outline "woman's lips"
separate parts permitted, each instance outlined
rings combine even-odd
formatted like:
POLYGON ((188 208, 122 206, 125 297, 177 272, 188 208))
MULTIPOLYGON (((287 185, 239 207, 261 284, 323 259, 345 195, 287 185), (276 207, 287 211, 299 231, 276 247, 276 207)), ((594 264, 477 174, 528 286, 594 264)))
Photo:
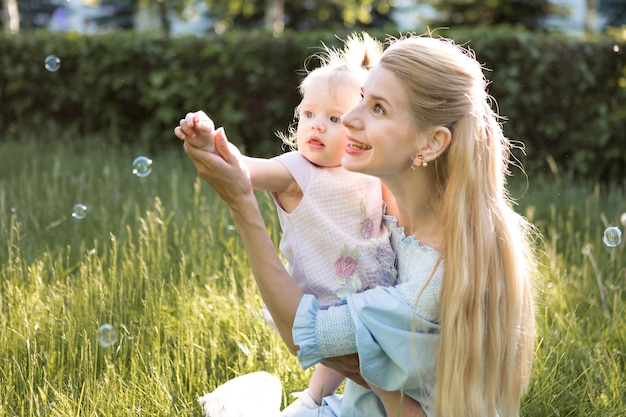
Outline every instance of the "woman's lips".
POLYGON ((356 139, 349 137, 348 139, 348 143, 346 147, 346 149, 361 150, 368 150, 372 147, 368 145, 356 140, 356 139))

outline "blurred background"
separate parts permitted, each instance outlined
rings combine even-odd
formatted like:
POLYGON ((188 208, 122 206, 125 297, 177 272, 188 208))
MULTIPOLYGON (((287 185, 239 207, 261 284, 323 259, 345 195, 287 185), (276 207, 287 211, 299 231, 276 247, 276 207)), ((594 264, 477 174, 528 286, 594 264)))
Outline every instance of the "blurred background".
POLYGON ((429 24, 443 25, 521 23, 528 27, 561 30, 567 33, 578 34, 588 31, 600 32, 611 26, 619 26, 626 23, 626 0, 384 0, 346 1, 326 0, 322 1, 302 0, 289 1, 281 0, 52 0, 3 0, 2 23, 5 30, 14 33, 20 30, 44 28, 54 31, 75 31, 81 33, 91 33, 116 30, 161 31, 175 35, 195 34, 200 35, 210 32, 222 33, 230 28, 264 26, 278 33, 285 28, 304 30, 322 26, 329 27, 344 25, 349 27, 359 25, 374 27, 396 26, 400 30, 406 30, 429 24))
POLYGON ((472 49, 483 66, 500 113, 506 118, 505 134, 526 147, 515 156, 531 171, 558 173, 564 171, 583 177, 622 182, 626 174, 626 0, 125 0, 3 0, 0 40, 0 141, 16 138, 28 128, 36 138, 44 132, 61 131, 52 140, 85 144, 104 134, 108 142, 141 143, 152 149, 177 145, 170 131, 185 112, 202 108, 229 132, 229 138, 251 156, 273 156, 283 151, 275 133, 287 129, 299 98, 296 88, 311 57, 323 43, 335 47, 352 32, 364 31, 381 40, 407 32, 448 37, 472 49), (45 64, 48 57, 55 63, 53 70, 45 64))

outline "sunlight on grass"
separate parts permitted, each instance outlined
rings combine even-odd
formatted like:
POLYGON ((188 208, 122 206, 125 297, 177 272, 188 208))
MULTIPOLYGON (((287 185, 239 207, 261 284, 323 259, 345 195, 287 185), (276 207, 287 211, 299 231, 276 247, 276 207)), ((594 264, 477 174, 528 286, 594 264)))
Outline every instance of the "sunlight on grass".
POLYGON ((624 244, 614 248, 607 247, 602 241, 603 230, 610 225, 624 227, 620 222, 620 217, 626 210, 623 185, 602 186, 566 180, 560 185, 547 177, 529 186, 528 195, 520 200, 520 208, 541 230, 544 237, 543 282, 539 283, 538 306, 538 321, 539 339, 533 376, 523 409, 523 416, 623 416, 626 409, 626 325, 624 319, 626 307, 624 289, 626 282, 626 261, 624 244))
MULTIPOLYGON (((264 369, 280 378, 287 393, 305 388, 309 377, 262 318, 262 302, 254 283, 243 247, 225 209, 210 188, 196 178, 195 170, 179 147, 148 156, 154 161, 151 175, 139 179, 132 174, 132 160, 144 150, 106 145, 104 139, 93 149, 77 149, 25 140, 0 143, 0 416, 139 416, 202 415, 196 398, 235 376, 264 369), (114 326, 117 340, 109 347, 98 344, 98 328, 105 323, 114 326), (71 210, 77 202, 89 207, 83 220, 72 219, 71 210)), ((602 230, 609 225, 620 226, 619 217, 626 209, 623 188, 564 182, 560 185, 548 178, 531 180, 527 192, 518 194, 518 209, 536 223, 543 235, 543 281, 538 283, 538 340, 536 360, 529 391, 523 405, 523 416, 621 416, 626 408, 626 334, 624 285, 626 281, 625 244, 610 249, 601 243, 602 230)), ((280 229, 270 197, 258 194, 273 242, 278 243, 280 229)))

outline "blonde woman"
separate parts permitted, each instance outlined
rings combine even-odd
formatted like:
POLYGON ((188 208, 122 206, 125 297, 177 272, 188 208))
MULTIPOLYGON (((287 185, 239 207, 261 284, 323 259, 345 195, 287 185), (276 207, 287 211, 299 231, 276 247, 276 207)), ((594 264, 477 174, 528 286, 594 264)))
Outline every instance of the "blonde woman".
POLYGON ((532 280, 536 267, 530 224, 513 210, 505 186, 511 144, 503 134, 499 120, 491 105, 482 68, 470 52, 446 39, 421 36, 412 36, 392 41, 362 87, 362 101, 341 118, 348 131, 348 143, 342 165, 348 170, 379 177, 397 200, 398 214, 384 219, 391 229, 391 242, 397 258, 398 284, 389 288, 378 287, 359 294, 347 295, 345 305, 320 311, 314 297, 303 294, 284 271, 266 231, 252 189, 235 149, 229 146, 224 135, 216 138, 216 154, 185 146, 201 177, 211 184, 228 206, 245 244, 257 284, 283 338, 305 368, 321 361, 333 367, 358 383, 348 381, 342 398, 330 397, 324 403, 326 415, 348 416, 422 415, 442 417, 517 417, 530 374, 535 337, 532 280))

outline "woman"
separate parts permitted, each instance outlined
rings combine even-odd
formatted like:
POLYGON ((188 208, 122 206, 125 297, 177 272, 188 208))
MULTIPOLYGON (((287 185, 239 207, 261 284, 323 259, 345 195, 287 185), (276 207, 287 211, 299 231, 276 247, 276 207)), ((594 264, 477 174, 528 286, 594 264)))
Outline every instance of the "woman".
POLYGON ((396 198, 398 211, 385 219, 391 232, 391 241, 397 257, 398 284, 391 288, 377 287, 360 294, 347 295, 344 305, 320 311, 313 296, 303 294, 286 273, 266 232, 251 186, 234 147, 229 146, 223 133, 215 137, 217 154, 184 146, 200 174, 229 206, 234 221, 241 233, 260 292, 287 346, 306 368, 320 361, 341 369, 346 376, 371 388, 349 382, 341 401, 326 404, 339 416, 411 415, 398 407, 414 406, 430 417, 487 416, 519 416, 519 405, 530 375, 535 333, 531 281, 537 265, 531 246, 531 226, 512 210, 505 184, 510 147, 490 102, 482 69, 471 53, 448 40, 414 36, 392 41, 363 85, 363 101, 342 117, 350 140, 341 163, 346 169, 379 177, 396 198))

